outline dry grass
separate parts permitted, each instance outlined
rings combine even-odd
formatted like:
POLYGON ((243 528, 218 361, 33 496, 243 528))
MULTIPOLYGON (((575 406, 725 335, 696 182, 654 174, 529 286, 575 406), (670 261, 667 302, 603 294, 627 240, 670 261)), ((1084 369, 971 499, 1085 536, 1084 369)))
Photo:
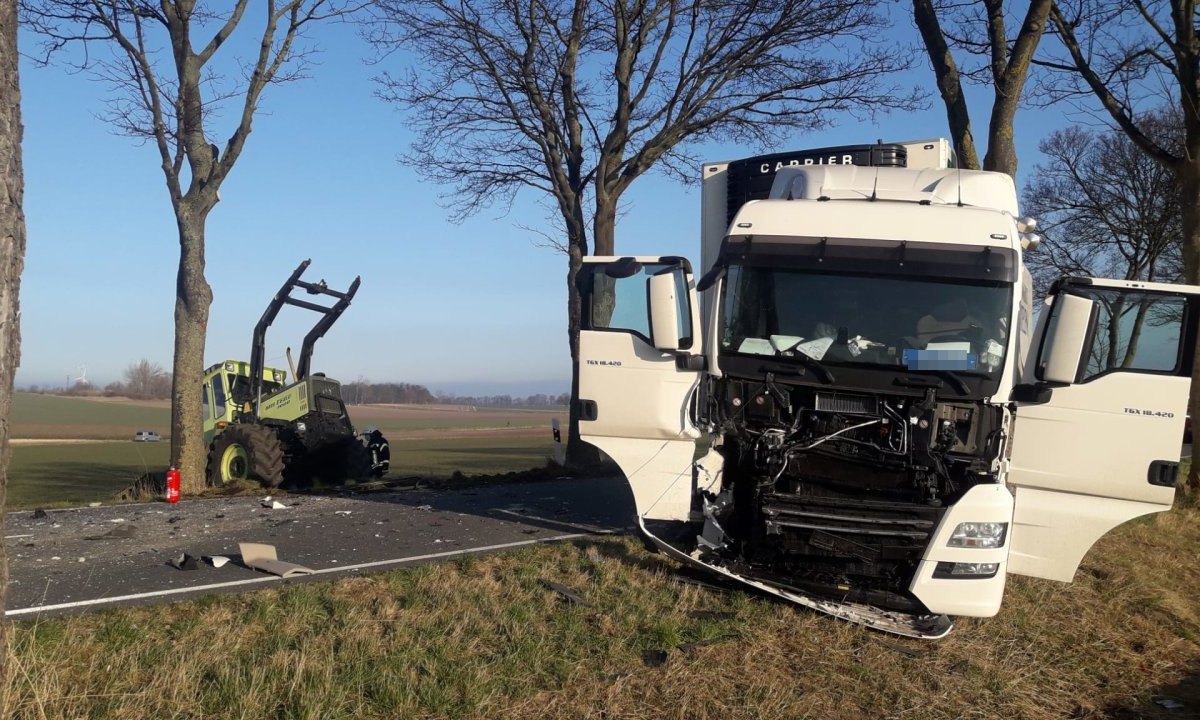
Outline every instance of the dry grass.
POLYGON ((611 538, 462 560, 456 563, 148 608, 121 609, 72 618, 14 623, 3 717, 24 718, 683 718, 1009 718, 1188 717, 1200 710, 1200 511, 1187 508, 1131 525, 1099 543, 1072 586, 1018 578, 1011 583, 1001 615, 987 621, 961 621, 951 637, 933 644, 895 639, 752 595, 724 594, 675 580, 673 563, 646 553, 631 539, 611 538), (538 582, 549 579, 578 590, 589 605, 569 605, 538 582), (1150 700, 1161 694, 1186 702, 1184 710, 1165 711, 1150 700), (652 668, 643 661, 643 651, 669 650, 666 664, 652 668), (696 609, 728 611, 731 617, 693 618, 696 609))

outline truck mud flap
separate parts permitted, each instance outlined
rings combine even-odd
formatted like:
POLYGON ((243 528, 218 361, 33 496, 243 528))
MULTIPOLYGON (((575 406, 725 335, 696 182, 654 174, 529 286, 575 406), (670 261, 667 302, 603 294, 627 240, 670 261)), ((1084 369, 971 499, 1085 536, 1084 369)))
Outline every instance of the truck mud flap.
POLYGON ((831 601, 811 597, 742 576, 717 566, 711 565, 687 554, 656 536, 646 526, 643 518, 639 517, 638 523, 643 535, 669 556, 680 562, 738 582, 797 604, 844 620, 880 631, 907 637, 930 640, 943 638, 953 630, 953 624, 946 615, 918 616, 883 610, 869 605, 831 601))

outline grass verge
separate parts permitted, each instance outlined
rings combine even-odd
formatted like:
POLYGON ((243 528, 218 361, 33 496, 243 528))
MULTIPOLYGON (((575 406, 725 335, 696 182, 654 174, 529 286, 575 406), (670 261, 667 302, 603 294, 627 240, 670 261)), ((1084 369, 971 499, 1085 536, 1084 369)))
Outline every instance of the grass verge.
POLYGON ((1200 710, 1200 571, 1194 556, 1200 541, 1200 511, 1186 508, 1131 524, 1105 539, 1090 553, 1073 585, 1014 577, 999 617, 988 620, 961 620, 951 637, 935 643, 903 641, 757 596, 708 590, 677 581, 674 563, 646 552, 630 538, 601 538, 406 570, 154 607, 111 610, 86 616, 12 623, 9 678, 0 710, 12 718, 434 718, 946 718, 1183 718, 1200 710), (575 589, 587 605, 571 605, 541 583, 546 579, 575 589), (1165 696, 1185 706, 1170 711, 1153 702, 1165 696))

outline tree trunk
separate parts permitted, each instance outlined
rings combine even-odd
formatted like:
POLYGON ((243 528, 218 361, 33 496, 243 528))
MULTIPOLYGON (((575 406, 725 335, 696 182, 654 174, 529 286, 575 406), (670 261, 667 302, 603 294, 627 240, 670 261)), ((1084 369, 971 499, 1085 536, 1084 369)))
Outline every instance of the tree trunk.
POLYGON ((177 279, 177 291, 175 311, 175 337, 172 394, 171 445, 172 464, 180 471, 184 491, 194 493, 204 488, 207 450, 203 441, 201 394, 206 331, 212 292, 204 276, 204 231, 206 211, 197 211, 184 200, 176 209, 180 244, 180 258, 177 279))
MULTIPOLYGON (((9 417, 14 375, 20 355, 19 294, 26 242, 25 223, 23 212, 23 171, 21 149, 22 132, 18 64, 16 2, 0 2, 0 525, 3 525, 3 510, 6 500, 7 473, 10 452, 9 443, 9 417)), ((7 655, 6 623, 0 619, 0 687, 5 687, 8 670, 7 655)), ((8 572, 4 546, 0 543, 0 612, 5 606, 8 572)))
POLYGON ((979 169, 978 153, 973 136, 968 107, 961 85, 960 74, 950 49, 946 41, 931 0, 913 0, 914 18, 920 32, 935 75, 940 94, 946 109, 948 124, 957 159, 957 166, 963 169, 979 169))
POLYGON ((595 211, 593 222, 594 244, 594 255, 607 256, 615 255, 615 228, 617 204, 617 198, 602 189, 601 184, 597 182, 596 190, 595 211))
MULTIPOLYGON (((1180 190, 1183 244, 1182 250, 1186 284, 1200 284, 1200 158, 1193 154, 1190 159, 1183 160, 1177 167, 1180 190)), ((1194 354, 1189 411, 1194 420, 1200 418, 1200 346, 1194 354)), ((1193 460, 1187 477, 1183 482, 1182 491, 1185 496, 1200 497, 1200 469, 1193 460)), ((1200 325, 1200 317, 1192 320, 1200 325)))

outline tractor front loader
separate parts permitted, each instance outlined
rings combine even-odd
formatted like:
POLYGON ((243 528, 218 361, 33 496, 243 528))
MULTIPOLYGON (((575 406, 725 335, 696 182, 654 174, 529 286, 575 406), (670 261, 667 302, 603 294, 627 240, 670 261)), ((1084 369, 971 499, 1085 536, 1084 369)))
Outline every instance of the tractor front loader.
POLYGON ((231 482, 255 479, 269 487, 277 487, 286 481, 291 485, 306 485, 318 479, 328 484, 382 477, 389 468, 390 452, 386 438, 377 430, 357 432, 348 415, 338 381, 310 371, 313 348, 350 304, 361 282, 357 276, 345 293, 330 289, 323 279, 313 284, 299 279, 311 261, 307 259, 300 264, 270 302, 254 329, 250 361, 226 360, 205 370, 202 392, 205 438, 208 448, 207 483, 216 487, 231 482), (291 368, 295 380, 288 384, 285 370, 265 367, 265 334, 285 304, 317 312, 321 317, 304 338, 298 364, 291 368), (298 287, 311 295, 327 296, 337 300, 331 307, 291 296, 298 287))

